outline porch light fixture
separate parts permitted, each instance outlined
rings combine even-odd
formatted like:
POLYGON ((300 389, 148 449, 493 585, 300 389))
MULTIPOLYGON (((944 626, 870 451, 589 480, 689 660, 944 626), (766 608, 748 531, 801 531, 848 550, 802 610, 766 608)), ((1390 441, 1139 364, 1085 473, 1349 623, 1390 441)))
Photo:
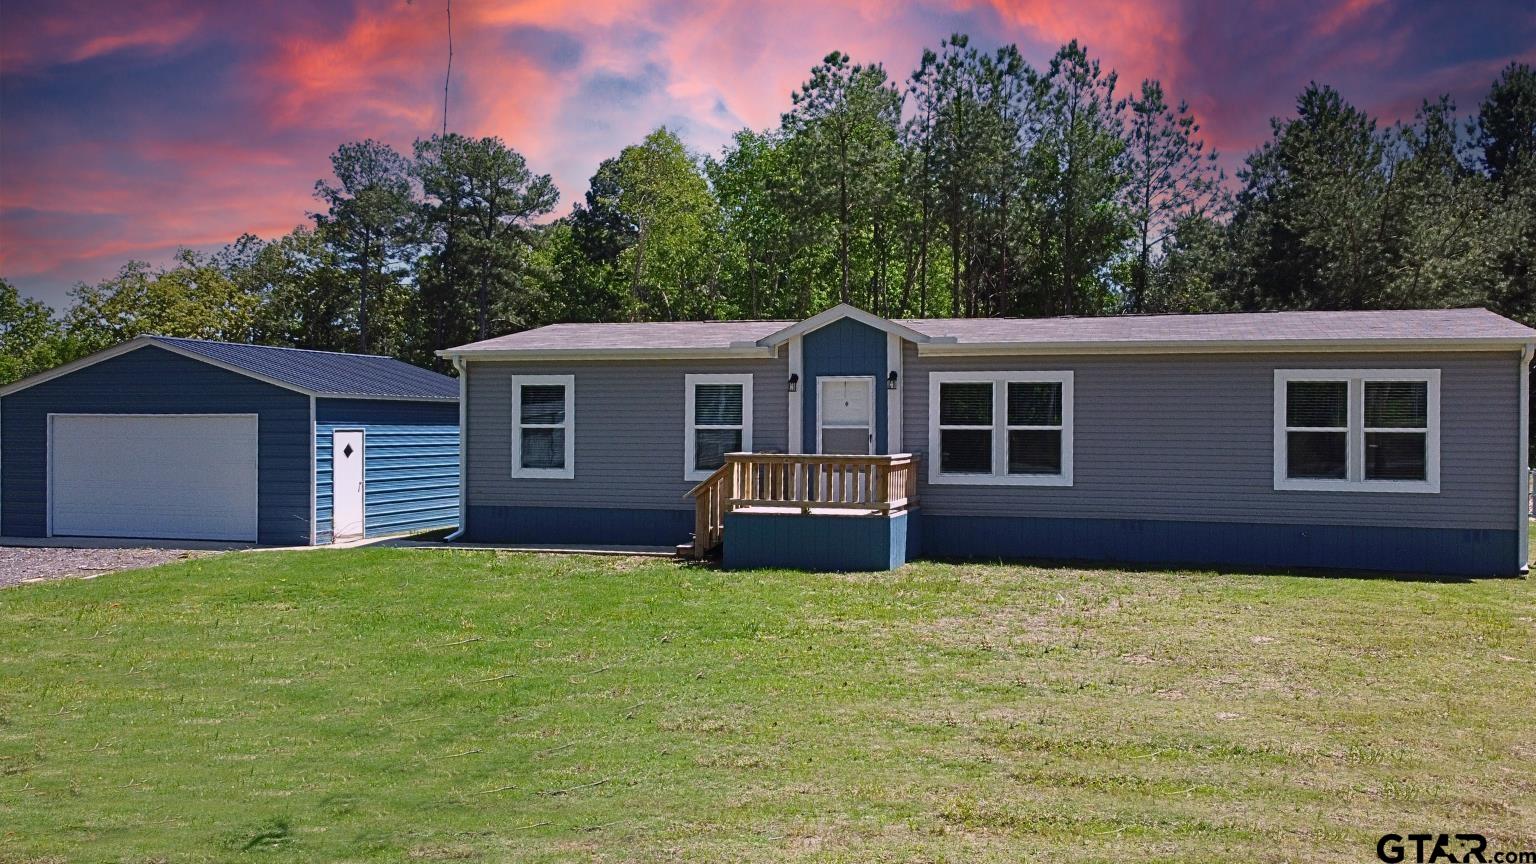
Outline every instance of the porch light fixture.
POLYGON ((898 373, 893 370, 889 372, 886 382, 889 390, 896 390, 898 385, 898 373))
POLYGON ((787 388, 789 392, 798 392, 799 377, 798 373, 790 373, 787 384, 787 388))

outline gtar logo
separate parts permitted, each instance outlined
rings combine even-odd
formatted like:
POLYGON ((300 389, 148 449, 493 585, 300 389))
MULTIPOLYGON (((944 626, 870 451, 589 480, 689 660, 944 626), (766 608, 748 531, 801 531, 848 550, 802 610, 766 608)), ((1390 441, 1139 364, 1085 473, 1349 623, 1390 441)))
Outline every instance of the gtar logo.
POLYGON ((1406 835, 1386 834, 1379 839, 1376 847, 1377 857, 1387 864, 1402 864, 1410 860, 1416 864, 1435 864, 1440 861, 1449 864, 1489 864, 1484 855, 1487 845, 1487 839, 1481 834, 1454 834, 1442 834, 1415 833, 1406 835), (1411 848, 1413 857, 1409 858, 1411 848))

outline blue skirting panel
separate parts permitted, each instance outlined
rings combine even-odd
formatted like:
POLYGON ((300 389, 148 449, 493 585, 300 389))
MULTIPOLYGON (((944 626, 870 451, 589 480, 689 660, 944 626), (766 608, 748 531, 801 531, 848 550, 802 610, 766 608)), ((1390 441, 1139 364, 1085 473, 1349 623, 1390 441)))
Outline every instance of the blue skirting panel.
POLYGON ((671 546, 688 542, 693 530, 693 510, 677 510, 469 505, 466 522, 467 530, 463 539, 469 542, 519 544, 558 544, 671 546))
POLYGON ((1172 564, 1269 568, 1314 568, 1478 577, 1516 575, 1520 538, 1515 531, 1230 523, 1138 520, 1047 519, 934 515, 924 514, 918 548, 924 557, 957 558, 1086 560, 1140 564, 1172 564))
POLYGON ((899 513, 888 516, 841 516, 731 512, 725 518, 723 562, 726 569, 779 568, 822 571, 876 571, 897 569, 907 562, 909 513, 899 513))
POLYGON ((457 404, 387 400, 321 399, 317 400, 315 437, 316 543, 332 543, 333 520, 332 445, 334 432, 339 429, 360 429, 364 431, 365 510, 365 536, 372 537, 458 525, 459 437, 457 404))

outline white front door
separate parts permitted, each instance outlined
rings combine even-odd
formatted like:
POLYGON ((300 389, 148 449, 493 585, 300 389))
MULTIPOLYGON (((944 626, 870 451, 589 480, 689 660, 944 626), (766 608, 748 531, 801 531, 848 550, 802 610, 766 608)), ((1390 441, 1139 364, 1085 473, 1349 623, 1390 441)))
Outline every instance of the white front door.
POLYGON ((817 381, 818 392, 817 429, 817 452, 825 454, 850 454, 865 455, 873 453, 874 417, 874 378, 870 376, 852 377, 819 377, 817 381))
POLYGON ((363 537, 365 529, 364 500, 365 483, 364 472, 364 454, 365 436, 362 430, 338 430, 333 433, 333 539, 337 542, 363 537))
POLYGON ((258 418, 254 415, 56 415, 49 417, 50 440, 48 454, 49 534, 61 536, 257 541, 258 499, 258 418))

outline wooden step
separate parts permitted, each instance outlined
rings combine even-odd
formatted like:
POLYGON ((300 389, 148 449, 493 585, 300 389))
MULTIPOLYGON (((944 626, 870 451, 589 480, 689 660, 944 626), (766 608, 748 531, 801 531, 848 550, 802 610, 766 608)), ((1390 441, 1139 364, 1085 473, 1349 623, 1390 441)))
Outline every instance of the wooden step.
POLYGON ((680 559, 691 560, 694 556, 694 550, 695 548, 693 543, 687 543, 676 545, 676 557, 680 559))

